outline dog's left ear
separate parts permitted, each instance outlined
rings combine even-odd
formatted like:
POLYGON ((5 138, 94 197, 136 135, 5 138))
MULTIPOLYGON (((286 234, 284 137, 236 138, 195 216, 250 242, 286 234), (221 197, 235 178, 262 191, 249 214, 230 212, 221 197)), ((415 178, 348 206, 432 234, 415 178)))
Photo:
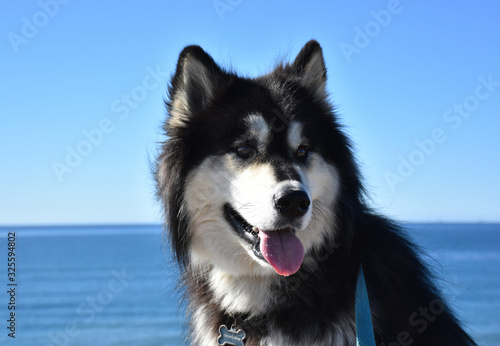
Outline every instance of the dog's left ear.
POLYGON ((324 99, 326 96, 326 92, 325 88, 326 84, 326 69, 323 56, 322 49, 318 42, 314 40, 310 40, 301 50, 297 56, 291 67, 292 72, 298 77, 301 84, 308 89, 319 99, 324 99))

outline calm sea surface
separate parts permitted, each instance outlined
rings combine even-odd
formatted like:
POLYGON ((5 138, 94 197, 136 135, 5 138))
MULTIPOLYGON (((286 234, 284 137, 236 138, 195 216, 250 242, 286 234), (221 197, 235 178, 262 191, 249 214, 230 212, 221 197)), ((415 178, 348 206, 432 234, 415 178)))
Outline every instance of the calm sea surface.
MULTIPOLYGON (((180 307, 180 294, 175 290, 179 271, 162 248, 161 230, 159 226, 107 226, 103 227, 19 227, 0 228, 0 345, 58 346, 67 345, 145 345, 183 345, 183 311, 180 307), (16 260, 15 286, 8 286, 9 282, 7 270, 8 256, 8 232, 16 232, 15 256, 16 260), (8 309, 11 294, 6 291, 15 287, 15 339, 8 336, 10 313, 8 309)), ((428 255, 427 260, 442 279, 439 283, 451 303, 479 345, 500 345, 500 224, 409 224, 409 228, 414 240, 424 248, 428 255)))

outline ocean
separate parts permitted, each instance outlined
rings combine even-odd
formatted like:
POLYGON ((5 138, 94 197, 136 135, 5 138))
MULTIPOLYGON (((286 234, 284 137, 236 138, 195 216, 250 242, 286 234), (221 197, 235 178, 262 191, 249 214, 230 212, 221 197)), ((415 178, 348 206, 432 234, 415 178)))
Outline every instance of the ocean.
MULTIPOLYGON (((146 226, 10 227, 0 227, 0 345, 56 346, 71 345, 129 346, 182 345, 185 326, 181 293, 176 288, 179 272, 168 251, 162 247, 161 226, 146 226), (11 262, 15 262, 15 272, 8 269, 11 262), (15 232, 15 239, 7 236, 11 232, 15 232)), ((427 253, 426 260, 440 278, 439 284, 451 304, 479 345, 500 345, 500 224, 407 224, 413 238, 427 253)))

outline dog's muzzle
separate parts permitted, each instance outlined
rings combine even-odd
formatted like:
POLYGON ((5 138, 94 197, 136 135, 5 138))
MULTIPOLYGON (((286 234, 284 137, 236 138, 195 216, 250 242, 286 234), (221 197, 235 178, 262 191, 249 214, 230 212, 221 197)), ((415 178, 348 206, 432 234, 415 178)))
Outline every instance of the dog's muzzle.
POLYGON ((253 254, 260 260, 263 260, 273 267, 278 274, 286 276, 291 275, 298 271, 303 260, 304 254, 304 249, 302 244, 296 234, 296 230, 301 228, 304 216, 308 213, 311 203, 309 196, 306 191, 299 186, 291 186, 289 184, 283 186, 276 191, 273 197, 273 201, 276 214, 276 222, 273 228, 259 228, 258 226, 250 224, 241 214, 228 203, 224 205, 224 211, 225 217, 236 233, 242 240, 251 246, 253 254))

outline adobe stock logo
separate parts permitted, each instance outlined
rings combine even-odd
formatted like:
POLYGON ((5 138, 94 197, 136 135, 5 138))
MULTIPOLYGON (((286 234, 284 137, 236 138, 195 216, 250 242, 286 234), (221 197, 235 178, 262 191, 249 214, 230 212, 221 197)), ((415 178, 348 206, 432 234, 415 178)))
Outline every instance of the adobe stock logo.
MULTIPOLYGON (((408 319, 408 325, 414 329, 419 334, 425 333, 430 325, 437 320, 442 313, 446 311, 446 307, 443 301, 441 301, 438 297, 429 303, 428 306, 420 306, 417 311, 413 312, 408 319)), ((414 344, 414 340, 411 336, 411 334, 407 331, 404 330, 397 334, 396 340, 389 343, 382 342, 379 346, 408 346, 414 344)))
POLYGON ((169 72, 160 69, 160 65, 156 65, 155 69, 149 66, 145 66, 146 73, 141 80, 141 82, 130 89, 129 93, 123 93, 110 104, 110 109, 115 115, 115 117, 105 117, 101 118, 97 125, 90 129, 83 129, 81 133, 83 137, 75 145, 66 145, 65 149, 66 153, 64 160, 57 160, 52 162, 51 167, 58 180, 62 182, 66 176, 82 164, 86 157, 90 156, 94 150, 102 144, 105 138, 115 130, 117 125, 125 120, 130 116, 131 112, 139 107, 140 103, 146 99, 150 92, 161 86, 166 85, 166 80, 169 76, 169 72))
POLYGON ((352 55, 361 53, 363 49, 367 48, 374 39, 381 34, 383 30, 391 24, 394 17, 402 12, 404 8, 399 0, 389 0, 385 8, 377 11, 375 10, 370 11, 370 16, 373 20, 370 20, 360 27, 358 26, 354 27, 354 36, 352 40, 352 44, 343 41, 338 45, 348 63, 352 63, 352 55))
POLYGON ((20 34, 12 32, 7 33, 7 38, 16 55, 20 50, 20 46, 23 44, 28 44, 30 40, 37 36, 41 28, 45 27, 49 23, 50 19, 55 17, 59 13, 61 5, 67 4, 70 0, 41 0, 37 2, 40 9, 31 16, 31 18, 21 17, 22 25, 20 30, 20 34))
POLYGON ((242 0, 213 0, 212 4, 218 16, 221 21, 224 21, 224 14, 227 12, 231 12, 244 1, 242 0))
POLYGON ((82 319, 78 320, 70 319, 60 331, 49 331, 47 334, 48 344, 46 341, 45 346, 66 346, 75 344, 75 339, 95 321, 97 315, 100 313, 110 304, 136 279, 136 275, 128 274, 124 267, 119 271, 114 269, 110 272, 111 276, 107 282, 95 295, 89 296, 77 306, 74 313, 82 319))
MULTIPOLYGON (((449 131, 442 127, 436 127, 430 133, 430 135, 423 139, 415 139, 414 143, 417 147, 408 154, 398 156, 399 166, 394 170, 385 172, 384 177, 392 193, 395 191, 397 186, 403 183, 415 173, 418 167, 423 165, 429 157, 433 155, 441 144, 447 141, 449 131)), ((486 100, 492 96, 498 87, 500 87, 500 82, 494 81, 492 73, 486 78, 481 75, 477 77, 478 83, 475 87, 473 93, 467 96, 459 103, 454 104, 443 112, 442 117, 444 122, 450 126, 453 131, 458 130, 467 119, 471 117, 473 113, 479 109, 481 102, 486 100)))

